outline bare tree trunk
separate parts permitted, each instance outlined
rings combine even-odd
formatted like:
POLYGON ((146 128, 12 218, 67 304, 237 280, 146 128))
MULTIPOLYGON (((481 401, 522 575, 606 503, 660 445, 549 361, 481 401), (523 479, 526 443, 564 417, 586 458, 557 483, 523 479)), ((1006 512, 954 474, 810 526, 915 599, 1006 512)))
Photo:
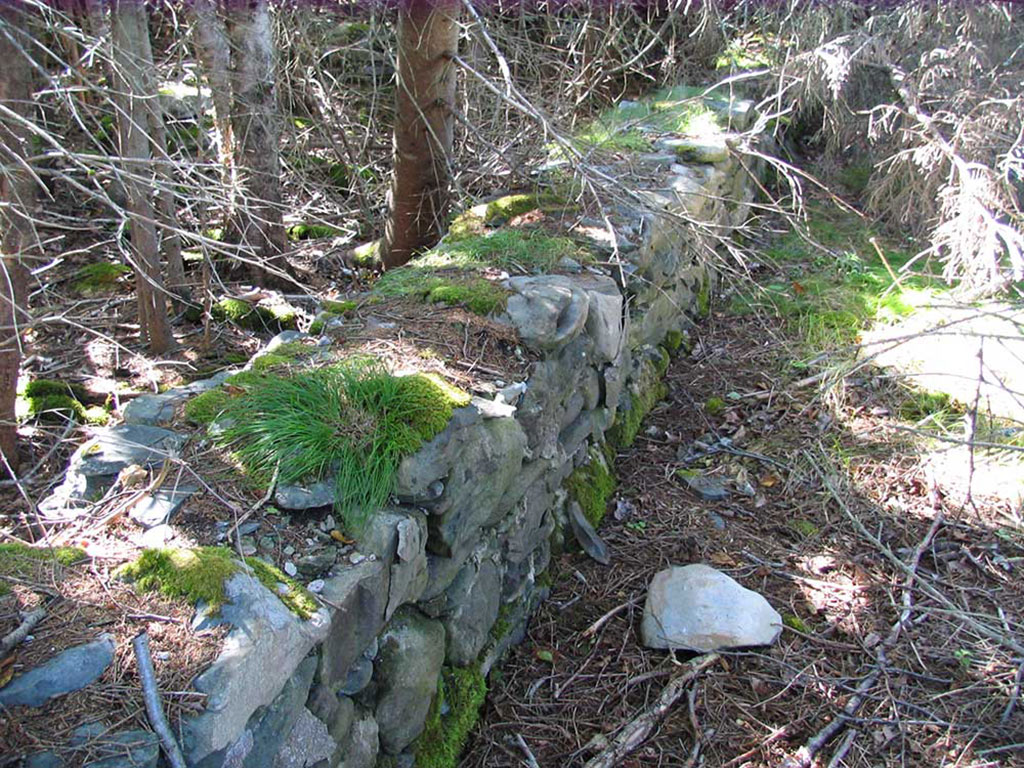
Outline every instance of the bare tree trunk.
POLYGON ((454 123, 452 112, 455 96, 454 66, 451 57, 457 52, 459 0, 401 0, 398 21, 398 68, 397 111, 394 135, 394 166, 390 202, 391 209, 380 250, 384 268, 403 265, 419 250, 432 246, 439 240, 446 226, 449 203, 450 169, 454 123))
POLYGON ((232 92, 230 75, 231 61, 231 48, 224 21, 214 0, 194 0, 191 6, 194 16, 193 33, 197 54, 211 91, 214 108, 214 124, 222 181, 228 194, 228 213, 233 214, 236 179, 234 168, 234 142, 231 121, 232 92))
MULTIPOLYGON (((0 273, 0 451, 13 471, 18 465, 15 401, 21 356, 20 324, 25 321, 24 306, 27 271, 21 256, 32 244, 33 230, 30 218, 35 202, 35 181, 22 163, 30 153, 30 132, 26 125, 5 116, 0 118, 0 235, 2 266, 0 273)), ((21 48, 31 39, 24 29, 24 17, 15 4, 0 3, 0 103, 26 120, 32 119, 33 71, 26 54, 21 48)))
POLYGON ((162 285, 155 211, 151 195, 155 180, 147 131, 150 110, 144 101, 153 94, 146 90, 144 50, 148 50, 148 29, 145 6, 133 0, 123 0, 114 4, 111 11, 113 52, 114 96, 117 107, 118 136, 131 222, 131 247, 134 255, 140 329, 152 353, 164 353, 173 343, 162 285))
MULTIPOLYGON (((241 191, 236 202, 235 223, 242 242, 253 248, 262 257, 264 265, 287 272, 287 266, 281 254, 286 248, 286 238, 282 221, 279 159, 280 121, 278 114, 273 27, 267 0, 246 0, 233 6, 227 18, 227 30, 233 54, 232 85, 234 103, 231 118, 236 150, 235 166, 240 178, 241 191)), ((265 283, 277 281, 257 268, 253 268, 252 280, 265 283)))

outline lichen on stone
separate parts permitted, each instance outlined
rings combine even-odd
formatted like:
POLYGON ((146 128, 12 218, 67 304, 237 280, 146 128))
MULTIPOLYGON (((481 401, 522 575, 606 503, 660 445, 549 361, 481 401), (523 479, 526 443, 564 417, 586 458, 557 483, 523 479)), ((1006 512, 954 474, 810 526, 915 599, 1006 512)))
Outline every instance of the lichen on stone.
POLYGON ((486 681, 477 664, 466 668, 447 667, 443 669, 439 680, 437 692, 429 710, 423 731, 416 743, 416 768, 455 768, 469 734, 476 723, 487 692, 486 681))
POLYGON ((574 470, 566 480, 565 485, 571 496, 579 503, 588 522, 596 529, 604 518, 609 500, 616 487, 616 480, 601 451, 595 446, 590 449, 587 462, 574 470))

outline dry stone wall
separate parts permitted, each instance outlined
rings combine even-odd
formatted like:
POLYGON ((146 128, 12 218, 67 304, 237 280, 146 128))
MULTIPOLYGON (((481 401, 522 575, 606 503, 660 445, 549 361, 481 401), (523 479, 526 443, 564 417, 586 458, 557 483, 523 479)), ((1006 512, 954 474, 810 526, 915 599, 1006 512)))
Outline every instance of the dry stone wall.
MULTIPOLYGON (((231 626, 219 658, 193 684, 207 696, 204 712, 183 722, 181 741, 190 766, 344 766, 412 766, 425 748, 423 730, 439 720, 442 734, 455 708, 479 704, 457 699, 456 689, 478 690, 491 668, 523 634, 531 613, 547 595, 546 574, 553 554, 579 539, 595 558, 605 556, 579 503, 566 489, 572 472, 602 461, 606 441, 631 442, 643 416, 657 400, 670 347, 679 347, 696 317, 707 309, 713 275, 701 255, 710 248, 681 223, 680 215, 728 227, 745 221, 755 185, 733 151, 729 135, 709 145, 676 138, 630 160, 656 182, 637 192, 647 206, 613 210, 621 266, 610 268, 570 265, 559 274, 509 278, 510 297, 501 319, 515 328, 523 344, 541 353, 525 381, 506 383, 493 400, 477 399, 456 411, 447 429, 400 465, 394 504, 373 517, 355 552, 336 562, 317 586, 323 605, 310 619, 300 619, 255 578, 239 572, 226 585, 228 601, 217 616, 197 615, 197 626, 225 623, 231 626)), ((160 431, 152 439, 175 440, 166 427, 175 399, 195 392, 138 398, 122 427, 137 445, 140 430, 160 431)), ((81 477, 70 471, 64 495, 87 494, 86 480, 118 469, 96 466, 81 477)), ((280 506, 308 506, 318 504, 317 488, 278 493, 280 506)), ((600 243, 601 222, 595 222, 595 249, 611 253, 611 243, 600 243)))

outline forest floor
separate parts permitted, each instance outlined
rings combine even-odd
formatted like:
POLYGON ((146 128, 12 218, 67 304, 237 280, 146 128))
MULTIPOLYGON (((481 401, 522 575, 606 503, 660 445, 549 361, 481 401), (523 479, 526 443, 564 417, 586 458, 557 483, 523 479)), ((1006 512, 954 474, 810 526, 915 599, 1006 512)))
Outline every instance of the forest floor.
POLYGON ((984 452, 950 441, 972 412, 945 395, 917 390, 891 371, 857 364, 849 351, 830 356, 820 374, 807 376, 806 357, 822 350, 821 323, 776 301, 775 312, 751 312, 744 296, 789 292, 790 301, 808 301, 818 279, 832 292, 842 276, 824 274, 819 261, 799 258, 763 268, 723 297, 696 334, 692 351, 673 360, 666 377, 670 396, 651 412, 635 444, 617 456, 618 491, 600 532, 612 553, 609 567, 572 552, 556 560, 552 593, 496 681, 462 766, 581 766, 651 705, 691 654, 647 650, 638 633, 648 583, 656 572, 671 565, 705 561, 765 596, 784 618, 783 633, 772 647, 725 652, 677 702, 652 734, 621 766, 777 767, 811 745, 821 766, 1024 766, 1024 704, 1021 700, 1024 641, 1024 529, 1020 515, 1024 470, 1014 444, 984 452), (716 478, 733 493, 724 501, 702 501, 676 474, 683 467, 716 478), (846 726, 827 741, 815 738, 839 716, 846 726), (695 442, 742 449, 700 455, 695 442), (845 353, 846 376, 834 375, 845 353))

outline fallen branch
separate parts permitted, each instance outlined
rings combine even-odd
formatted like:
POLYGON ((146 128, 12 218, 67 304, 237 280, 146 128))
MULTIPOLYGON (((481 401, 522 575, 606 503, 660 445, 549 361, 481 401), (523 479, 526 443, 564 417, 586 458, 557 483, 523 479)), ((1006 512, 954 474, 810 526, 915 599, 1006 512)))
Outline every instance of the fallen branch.
POLYGON ((24 615, 22 620, 19 626, 0 640, 0 659, 4 658, 8 654, 29 635, 32 630, 47 614, 45 608, 41 608, 24 615))
POLYGON ((144 632, 135 637, 132 642, 135 653, 148 718, 154 730, 159 737, 171 768, 186 768, 186 763, 180 748, 167 721, 162 707, 153 664, 148 645, 148 635, 144 632))
MULTIPOLYGON (((683 671, 676 675, 665 687, 654 704, 631 721, 623 728, 613 742, 585 764, 584 768, 612 768, 616 766, 645 740, 659 721, 686 690, 687 686, 703 671, 720 660, 718 653, 710 653, 696 658, 684 665, 683 671)), ((700 735, 695 733, 695 739, 699 740, 700 735)))

